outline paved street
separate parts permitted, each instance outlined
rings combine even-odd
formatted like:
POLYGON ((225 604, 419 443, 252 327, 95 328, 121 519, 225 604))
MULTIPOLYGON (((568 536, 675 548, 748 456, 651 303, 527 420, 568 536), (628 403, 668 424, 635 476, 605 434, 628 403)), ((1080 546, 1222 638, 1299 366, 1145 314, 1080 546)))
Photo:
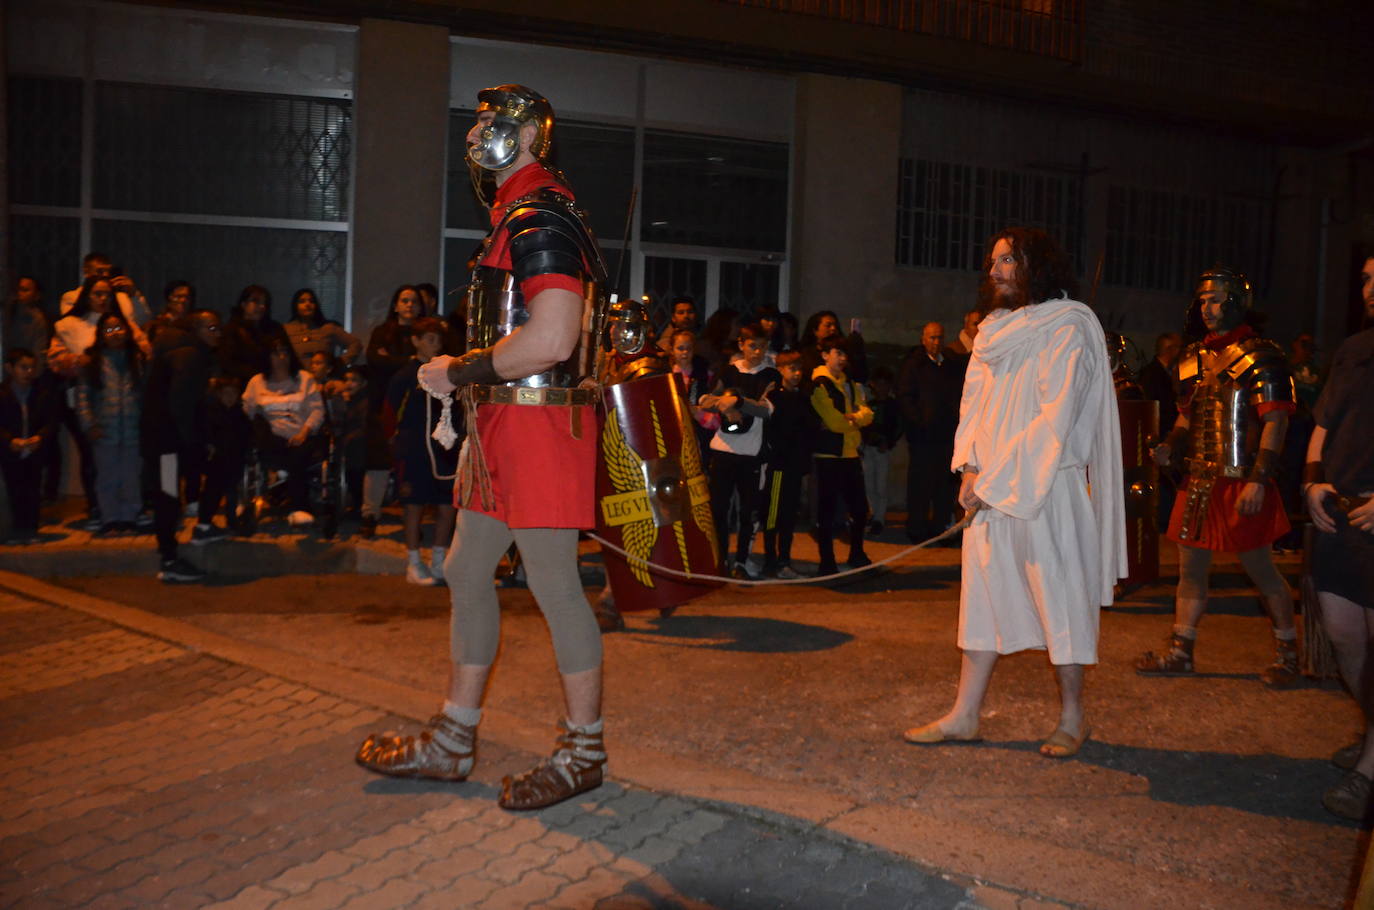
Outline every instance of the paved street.
POLYGON ((464 786, 374 778, 347 759, 368 730, 401 727, 408 720, 187 646, 9 591, 0 595, 0 720, 6 732, 0 825, 0 894, 6 907, 382 908, 387 907, 977 907, 968 882, 953 883, 928 868, 773 813, 757 813, 618 783, 544 812, 516 815, 496 808, 494 782, 534 761, 533 753, 484 741, 480 779, 464 786))
MULTIPOLYGON (((842 587, 726 588, 667 618, 633 614, 628 631, 607 636, 607 718, 612 782, 581 801, 522 817, 495 808, 493 785, 546 750, 559 713, 548 639, 527 591, 503 590, 504 648, 490 691, 475 781, 457 786, 395 782, 368 775, 350 762, 355 745, 371 730, 409 727, 435 710, 446 663, 447 593, 407 587, 396 576, 339 574, 225 579, 168 590, 143 575, 68 577, 62 587, 0 572, 0 721, 7 734, 0 828, 0 890, 6 906, 884 907, 1341 907, 1367 836, 1321 810, 1320 793, 1340 776, 1325 759, 1358 729, 1356 711, 1331 682, 1271 693, 1256 678, 1268 656, 1265 627, 1238 573, 1224 565, 1199 652, 1199 679, 1141 680, 1129 661, 1168 630, 1168 578, 1104 612, 1102 663, 1088 678, 1094 737, 1075 761, 1048 762, 1035 749, 1053 726, 1053 682, 1040 654, 1019 655, 1000 664, 983 717, 984 745, 914 748, 900 743, 899 730, 937 715, 951 699, 959 659, 952 643, 957 604, 956 552, 948 550, 911 553, 898 570, 842 587)), ((875 543, 875 556, 900 547, 875 543)))

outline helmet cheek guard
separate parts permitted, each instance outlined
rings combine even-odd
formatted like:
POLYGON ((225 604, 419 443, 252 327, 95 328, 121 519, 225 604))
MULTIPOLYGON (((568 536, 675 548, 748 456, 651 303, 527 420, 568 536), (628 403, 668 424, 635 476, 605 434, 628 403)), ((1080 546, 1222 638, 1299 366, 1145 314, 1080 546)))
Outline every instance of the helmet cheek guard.
POLYGON ((494 116, 478 130, 477 141, 468 148, 469 165, 488 171, 502 171, 512 166, 520 153, 520 132, 526 123, 536 126, 536 135, 530 147, 531 154, 542 163, 547 160, 551 145, 554 117, 551 105, 542 95, 522 85, 506 84, 479 91, 477 113, 491 112, 494 116))
POLYGON ((479 129, 477 142, 468 148, 468 158, 471 163, 485 170, 494 171, 504 170, 513 164, 519 152, 519 134, 521 125, 510 118, 497 118, 479 129))

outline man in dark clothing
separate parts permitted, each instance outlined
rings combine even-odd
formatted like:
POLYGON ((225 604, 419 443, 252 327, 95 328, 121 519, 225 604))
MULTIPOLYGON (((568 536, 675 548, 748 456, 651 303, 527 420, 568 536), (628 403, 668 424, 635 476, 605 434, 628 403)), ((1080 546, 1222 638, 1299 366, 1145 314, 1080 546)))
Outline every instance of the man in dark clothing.
POLYGON ((25 347, 10 348, 5 360, 5 380, 0 386, 0 467, 9 496, 13 541, 23 543, 36 542, 41 504, 42 449, 51 442, 58 425, 58 398, 49 384, 36 382, 38 369, 36 355, 25 347))
POLYGON ((817 417, 802 386, 801 355, 795 351, 783 351, 776 356, 776 366, 783 384, 766 394, 773 413, 765 425, 766 480, 763 513, 765 555, 764 576, 795 580, 801 576, 791 565, 791 548, 798 511, 802 481, 811 471, 813 441, 817 431, 817 417))
MULTIPOLYGON (((1174 369, 1183 345, 1183 336, 1176 332, 1167 332, 1158 336, 1155 343, 1155 357, 1140 371, 1138 382, 1147 400, 1157 401, 1159 408, 1159 425, 1161 438, 1173 426, 1178 417, 1177 396, 1173 376, 1174 369)), ((1160 474, 1160 491, 1157 513, 1157 525, 1160 531, 1166 531, 1177 489, 1175 482, 1169 472, 1163 470, 1160 474)))
POLYGON ((943 326, 932 321, 923 328, 921 346, 912 349, 903 361, 899 374, 898 391, 909 455, 907 479, 907 537, 913 542, 920 542, 943 531, 951 520, 954 500, 954 479, 949 469, 955 432, 959 419, 959 406, 966 364, 945 355, 943 326))
POLYGON ((179 463, 199 463, 204 455, 205 443, 203 422, 204 400, 215 362, 214 355, 220 341, 220 321, 216 312, 198 309, 187 315, 184 323, 167 327, 158 333, 146 384, 141 429, 144 485, 153 502, 155 529, 162 566, 157 578, 166 583, 199 581, 205 573, 178 557, 176 528, 180 513, 177 485, 179 463))
MULTIPOLYGON (((1374 401, 1367 392, 1374 381, 1374 328, 1368 328, 1346 340, 1335 352, 1329 379, 1315 407, 1315 425, 1307 450, 1302 490, 1316 532, 1311 553, 1311 573, 1323 624, 1333 646, 1341 676, 1359 706, 1365 722, 1363 736, 1331 757, 1332 762, 1347 772, 1343 780, 1324 794, 1323 805, 1333 814, 1356 821, 1367 817, 1374 798, 1374 680, 1369 671, 1374 661, 1374 510, 1374 451, 1369 444, 1369 428, 1374 420, 1374 401)), ((1364 261, 1361 278, 1367 323, 1374 318, 1374 255, 1364 261)))

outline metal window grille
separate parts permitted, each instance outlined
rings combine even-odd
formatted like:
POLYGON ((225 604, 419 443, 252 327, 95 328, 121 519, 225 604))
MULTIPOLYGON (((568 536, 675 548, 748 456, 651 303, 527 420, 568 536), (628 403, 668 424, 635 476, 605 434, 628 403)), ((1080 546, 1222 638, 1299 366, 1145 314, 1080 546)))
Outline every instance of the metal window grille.
POLYGON ((72 284, 73 264, 79 261, 81 253, 79 246, 80 221, 76 218, 16 215, 10 218, 11 235, 10 256, 11 276, 27 275, 36 278, 44 289, 44 307, 51 319, 56 319, 60 297, 72 284))
POLYGON ((11 76, 8 80, 8 108, 7 115, 10 203, 76 207, 80 202, 81 136, 82 128, 82 86, 80 80, 11 76))
POLYGON ((698 303, 698 316, 703 316, 703 302, 707 299, 708 279, 708 265, 707 260, 653 256, 646 256, 644 270, 644 289, 650 300, 649 306, 651 322, 656 326, 663 326, 669 322, 671 315, 668 303, 673 297, 683 295, 692 296, 698 303))
POLYGON ((1084 22, 1084 0, 720 0, 733 5, 770 9, 792 14, 806 15, 894 30, 958 39, 996 47, 1005 47, 1069 61, 1081 60, 1081 38, 1084 22))
POLYGON ((272 317, 285 322, 291 293, 300 287, 312 287, 317 293, 323 313, 332 318, 341 314, 345 303, 347 232, 200 224, 182 224, 96 219, 92 226, 93 247, 111 252, 126 273, 136 277, 155 307, 161 304, 155 297, 167 281, 185 278, 197 286, 199 304, 227 313, 242 287, 255 283, 269 288, 273 294, 272 317))
POLYGON ((1267 240, 1270 227, 1269 204, 1257 199, 1206 197, 1171 191, 1112 185, 1108 195, 1107 249, 1103 278, 1108 284, 1187 293, 1200 270, 1218 262, 1228 263, 1256 277, 1268 274, 1267 240))
POLYGON ((775 304, 779 296, 780 268, 774 264, 725 261, 720 264, 720 284, 719 307, 731 309, 738 313, 742 322, 751 321, 759 307, 766 304, 775 304))
POLYGON ((352 130, 350 101, 210 91, 183 88, 102 83, 96 85, 96 106, 94 203, 97 208, 326 221, 347 221, 352 130))
POLYGON ((901 159, 899 170, 896 261, 899 265, 948 269, 980 269, 987 240, 993 233, 1011 224, 1043 228, 1061 243, 1077 267, 1081 268, 1083 237, 1082 189, 1077 178, 916 159, 901 159))
POLYGON ((43 281, 50 308, 78 279, 81 253, 95 248, 109 254, 159 306, 157 295, 168 278, 194 282, 204 305, 226 310, 246 283, 264 283, 281 299, 277 315, 284 315, 286 297, 298 287, 314 286, 327 316, 342 319, 346 303, 351 107, 348 101, 110 83, 85 86, 78 80, 17 76, 10 78, 9 148, 12 165, 11 262, 16 271, 31 273, 43 281), (96 103, 83 109, 82 96, 89 88, 96 103), (86 129, 95 137, 90 150, 81 146, 86 129), (89 178, 83 178, 82 153, 89 161, 89 178))

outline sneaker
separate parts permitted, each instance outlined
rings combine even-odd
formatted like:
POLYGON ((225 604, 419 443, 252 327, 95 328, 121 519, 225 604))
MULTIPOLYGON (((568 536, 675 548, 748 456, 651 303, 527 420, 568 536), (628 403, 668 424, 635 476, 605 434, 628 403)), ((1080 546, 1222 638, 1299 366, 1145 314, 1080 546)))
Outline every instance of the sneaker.
POLYGON ((777 571, 775 577, 779 579, 790 580, 798 579, 804 577, 789 564, 780 567, 777 571))
POLYGON ((98 532, 105 524, 98 510, 91 510, 86 520, 79 525, 81 529, 93 532, 98 532))
POLYGON ((184 508, 184 515, 187 517, 198 517, 198 501, 193 501, 186 504, 184 508))
POLYGON ((359 536, 364 539, 371 539, 375 537, 377 525, 377 518, 374 516, 364 516, 361 520, 359 528, 359 536))
POLYGON ((190 540, 191 545, 202 545, 224 540, 230 538, 230 532, 226 529, 211 525, 202 525, 198 524, 193 528, 190 540))
POLYGON ((852 554, 847 561, 846 566, 851 569, 856 569, 866 567, 872 564, 871 558, 866 555, 866 553, 861 552, 857 554, 852 554))
POLYGON ((104 522, 96 529, 91 534, 96 537, 104 537, 113 536, 121 530, 119 523, 111 521, 112 522, 104 522))
POLYGON ((150 513, 142 513, 136 517, 134 522, 129 523, 130 529, 142 532, 150 531, 154 529, 155 523, 155 517, 150 513))
POLYGON ((205 573, 188 562, 179 558, 163 559, 161 569, 157 576, 158 580, 164 583, 188 583, 201 581, 205 577, 205 573))
POLYGON ((837 574, 838 568, 834 562, 824 563, 819 564, 816 577, 828 576, 837 574))
POLYGON ((758 576, 752 572, 746 562, 735 562, 730 572, 730 577, 739 580, 758 580, 758 576))
POLYGON ((293 527, 298 526, 310 525, 316 520, 313 514, 304 510, 294 510, 288 516, 288 524, 293 527))
POLYGON ((408 564, 406 574, 406 580, 409 584, 421 586, 436 586, 436 581, 427 568, 422 564, 408 564))

